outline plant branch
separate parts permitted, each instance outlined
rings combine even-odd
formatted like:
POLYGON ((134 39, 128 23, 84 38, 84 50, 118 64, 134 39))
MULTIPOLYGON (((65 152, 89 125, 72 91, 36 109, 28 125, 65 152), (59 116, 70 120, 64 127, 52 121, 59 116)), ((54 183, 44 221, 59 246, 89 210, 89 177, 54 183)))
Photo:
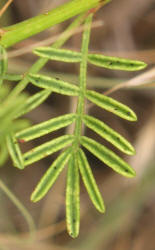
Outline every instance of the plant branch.
POLYGON ((100 0, 72 0, 67 3, 60 6, 48 12, 29 19, 27 20, 11 26, 4 28, 4 33, 1 34, 1 36, 0 45, 4 46, 6 48, 10 47, 19 42, 23 40, 41 32, 55 25, 71 18, 81 13, 83 13, 90 9, 98 6, 101 2, 100 0))
POLYGON ((17 198, 8 188, 1 179, 0 181, 0 189, 4 190, 3 191, 12 202, 17 208, 20 211, 27 223, 29 228, 29 236, 30 241, 33 239, 35 231, 36 231, 35 226, 33 219, 27 210, 24 206, 17 198))
POLYGON ((14 0, 8 0, 8 1, 3 7, 0 11, 0 17, 2 17, 2 16, 5 12, 9 6, 13 1, 14 0))
POLYGON ((82 119, 84 111, 85 94, 86 86, 87 67, 88 48, 89 42, 90 34, 92 19, 93 14, 90 14, 86 20, 85 25, 85 30, 83 36, 82 47, 81 52, 82 56, 82 60, 80 64, 80 86, 79 84, 80 91, 78 103, 77 108, 76 114, 77 112, 77 118, 75 126, 75 133, 74 131, 75 137, 75 150, 77 150, 77 148, 79 145, 79 140, 81 135, 82 127, 82 119))

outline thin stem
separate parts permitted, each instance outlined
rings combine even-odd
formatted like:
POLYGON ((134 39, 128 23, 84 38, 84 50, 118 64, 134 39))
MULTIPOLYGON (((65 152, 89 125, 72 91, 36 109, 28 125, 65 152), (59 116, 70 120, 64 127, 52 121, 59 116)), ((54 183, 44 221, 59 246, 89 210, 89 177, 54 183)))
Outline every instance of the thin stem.
POLYGON ((41 32, 59 23, 61 23, 75 16, 85 12, 90 9, 95 7, 99 5, 100 1, 101 0, 88 0, 90 1, 82 0, 71 0, 64 4, 57 7, 57 8, 50 10, 50 11, 27 20, 8 27, 4 28, 4 33, 2 33, 1 37, 0 44, 6 48, 10 47, 19 42, 23 40, 41 32))
POLYGON ((0 181, 0 187, 3 191, 13 203, 18 209, 21 213, 27 222, 29 229, 30 235, 30 239, 32 240, 34 235, 35 229, 35 225, 33 220, 31 216, 27 210, 23 205, 17 198, 8 188, 1 179, 0 181))
POLYGON ((5 12, 9 6, 13 1, 14 0, 8 0, 8 1, 3 7, 0 11, 0 17, 2 17, 2 16, 5 12))
POLYGON ((87 66, 88 49, 90 36, 90 35, 92 19, 93 14, 90 14, 87 18, 85 22, 85 27, 83 35, 82 45, 81 52, 82 56, 82 60, 80 64, 80 82, 79 86, 80 90, 80 93, 78 101, 77 109, 76 114, 77 112, 77 119, 76 121, 74 134, 76 139, 75 140, 75 145, 74 143, 75 149, 76 151, 79 144, 79 140, 81 135, 82 129, 82 119, 84 112, 85 93, 86 87, 87 66))

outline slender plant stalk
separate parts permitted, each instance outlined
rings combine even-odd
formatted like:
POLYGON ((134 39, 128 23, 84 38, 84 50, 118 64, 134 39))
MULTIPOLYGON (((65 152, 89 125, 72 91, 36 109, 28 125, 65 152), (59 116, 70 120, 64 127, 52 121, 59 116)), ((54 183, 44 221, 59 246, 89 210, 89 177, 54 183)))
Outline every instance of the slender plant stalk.
POLYGON ((9 6, 13 1, 14 0, 8 0, 7 4, 6 2, 5 5, 3 7, 0 11, 0 17, 2 17, 2 16, 5 12, 9 6))
POLYGON ((85 31, 83 35, 83 38, 81 52, 82 56, 80 66, 80 85, 79 83, 80 92, 78 102, 77 110, 76 112, 78 117, 75 124, 75 129, 74 133, 75 137, 75 141, 74 146, 75 144, 75 150, 76 152, 79 146, 81 133, 82 131, 82 120, 84 112, 85 95, 86 85, 87 67, 88 48, 89 42, 90 34, 92 19, 93 14, 92 14, 86 19, 85 26, 85 31))
POLYGON ((41 32, 55 25, 71 18, 75 16, 99 5, 101 1, 99 0, 72 0, 48 12, 29 19, 25 21, 19 23, 5 28, 3 34, 2 32, 0 44, 6 48, 10 47, 19 42, 23 40, 41 32))
POLYGON ((28 225, 30 234, 30 240, 33 239, 34 234, 35 230, 35 225, 33 220, 31 216, 27 210, 24 206, 17 198, 8 188, 1 179, 0 182, 0 189, 2 189, 2 190, 12 202, 18 209, 21 213, 25 219, 28 225))

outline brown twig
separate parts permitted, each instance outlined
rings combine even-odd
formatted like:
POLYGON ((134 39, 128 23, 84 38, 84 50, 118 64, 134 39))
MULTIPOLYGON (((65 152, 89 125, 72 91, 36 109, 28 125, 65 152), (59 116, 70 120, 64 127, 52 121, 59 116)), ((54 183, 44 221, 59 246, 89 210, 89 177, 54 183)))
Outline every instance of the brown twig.
POLYGON ((3 7, 0 11, 0 17, 3 15, 9 6, 13 1, 14 0, 8 0, 8 1, 3 7))

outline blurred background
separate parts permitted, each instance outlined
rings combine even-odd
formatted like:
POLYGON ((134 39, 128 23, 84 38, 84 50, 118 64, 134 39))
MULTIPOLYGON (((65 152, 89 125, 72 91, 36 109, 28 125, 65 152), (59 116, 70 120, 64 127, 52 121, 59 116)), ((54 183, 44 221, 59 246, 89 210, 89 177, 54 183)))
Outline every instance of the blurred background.
MULTIPOLYGON (((136 112, 139 122, 133 123, 125 121, 97 107, 88 105, 87 111, 105 122, 129 140, 134 146, 137 152, 135 156, 127 157, 119 152, 108 143, 86 128, 85 133, 112 149, 127 161, 137 171, 137 176, 133 179, 127 179, 118 175, 86 151, 86 153, 107 208, 104 215, 98 213, 91 203, 84 187, 81 181, 81 224, 79 237, 73 240, 67 235, 65 220, 65 170, 60 176, 52 189, 43 200, 35 204, 30 201, 30 196, 39 179, 50 165, 56 155, 50 156, 27 168, 21 172, 13 167, 10 158, 1 169, 1 178, 12 192, 27 209, 24 217, 0 188, 0 250, 61 250, 65 249, 92 250, 155 250, 155 244, 155 156, 155 36, 155 0, 112 0, 110 4, 99 10, 94 19, 94 25, 91 36, 90 51, 102 53, 106 55, 117 56, 144 61, 149 65, 145 70, 137 72, 125 72, 109 70, 92 66, 88 68, 88 87, 105 93, 131 107, 136 112), (28 233, 28 224, 32 231, 28 233), (107 93, 112 87, 113 91, 107 93), (33 232, 33 224, 35 224, 35 229, 33 232)), ((50 37, 54 40, 67 26, 72 21, 67 21, 18 44, 9 50, 9 73, 24 73, 33 63, 38 58, 31 53, 31 46, 50 37), (25 54, 24 48, 28 50, 25 54)), ((68 1, 65 0, 43 0, 14 0, 0 20, 1 27, 13 24, 47 11, 68 1)), ((61 114, 75 111, 75 99, 53 94, 46 102, 26 116, 34 125, 61 114)), ((47 64, 43 71, 50 75, 72 82, 78 82, 79 65, 72 65, 53 61, 47 64)), ((22 147, 24 151, 48 140, 65 133, 65 128, 27 144, 22 147)), ((64 48, 80 51, 81 33, 77 30, 75 35, 65 44, 64 48)), ((26 89, 30 95, 38 90, 30 85, 26 89)), ((0 0, 0 9, 8 1, 0 0)), ((11 89, 14 83, 8 83, 11 89)))

